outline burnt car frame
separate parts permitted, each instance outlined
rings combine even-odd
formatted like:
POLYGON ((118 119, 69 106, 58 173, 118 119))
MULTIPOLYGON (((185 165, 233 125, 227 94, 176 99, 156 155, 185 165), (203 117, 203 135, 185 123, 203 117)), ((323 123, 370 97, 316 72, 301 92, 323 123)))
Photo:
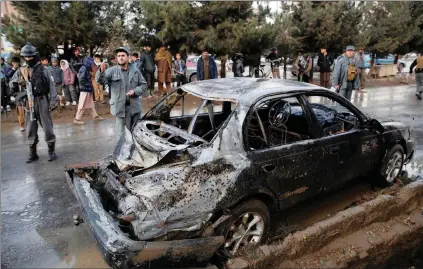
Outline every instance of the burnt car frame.
POLYGON ((229 78, 190 83, 176 89, 139 120, 129 133, 127 129, 112 154, 93 164, 71 165, 66 168, 66 177, 78 200, 106 260, 114 268, 175 267, 195 264, 203 265, 218 253, 225 257, 236 255, 242 247, 254 246, 263 241, 270 224, 270 216, 306 199, 337 188, 353 178, 364 175, 372 175, 376 183, 385 186, 392 184, 401 171, 404 164, 413 157, 414 147, 410 129, 399 122, 379 122, 364 114, 350 102, 337 94, 313 85, 294 81, 247 78, 229 78), (185 103, 194 100, 190 115, 184 115, 185 103), (183 111, 176 117, 174 111, 183 111))

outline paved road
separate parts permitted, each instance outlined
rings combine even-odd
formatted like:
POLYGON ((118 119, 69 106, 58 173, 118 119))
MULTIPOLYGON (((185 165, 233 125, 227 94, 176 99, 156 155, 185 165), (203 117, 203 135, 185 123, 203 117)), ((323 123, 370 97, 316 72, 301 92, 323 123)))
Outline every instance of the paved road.
MULTIPOLYGON (((103 268, 107 267, 97 250, 96 245, 86 225, 75 227, 72 222, 72 215, 78 211, 78 206, 64 179, 63 167, 67 164, 87 162, 98 159, 112 151, 115 137, 114 120, 109 119, 100 123, 89 122, 84 126, 75 126, 69 123, 56 124, 55 128, 58 140, 57 151, 58 159, 50 164, 47 160, 47 148, 45 142, 40 142, 39 147, 40 160, 36 163, 27 165, 25 161, 28 153, 28 148, 25 144, 25 133, 19 132, 17 124, 6 124, 2 126, 1 207, 2 226, 1 249, 2 255, 1 264, 2 268, 44 268, 48 267, 63 268, 103 268)), ((391 118, 411 124, 414 116, 414 135, 418 144, 417 148, 418 152, 414 160, 406 169, 412 174, 423 174, 423 102, 416 101, 413 88, 404 86, 389 88, 372 88, 369 92, 354 96, 353 101, 366 112, 381 117, 391 118)), ((349 195, 343 194, 338 200, 349 195)), ((323 201, 322 208, 326 206, 323 201)))

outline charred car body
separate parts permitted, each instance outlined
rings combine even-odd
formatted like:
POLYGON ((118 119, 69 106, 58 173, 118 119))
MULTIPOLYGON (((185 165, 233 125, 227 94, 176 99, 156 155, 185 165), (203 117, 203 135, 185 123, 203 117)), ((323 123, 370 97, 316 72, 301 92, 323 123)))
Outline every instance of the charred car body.
POLYGON ((229 256, 237 254, 242 247, 259 244, 265 236, 270 224, 270 216, 303 200, 334 189, 358 176, 373 174, 377 183, 386 186, 392 184, 414 152, 410 129, 399 122, 380 123, 366 115, 341 96, 314 85, 291 81, 248 78, 236 78, 203 81, 186 84, 172 92, 139 120, 131 132, 127 130, 112 154, 93 164, 73 165, 66 168, 67 178, 86 216, 106 260, 115 268, 189 265, 206 263, 216 252, 229 256))

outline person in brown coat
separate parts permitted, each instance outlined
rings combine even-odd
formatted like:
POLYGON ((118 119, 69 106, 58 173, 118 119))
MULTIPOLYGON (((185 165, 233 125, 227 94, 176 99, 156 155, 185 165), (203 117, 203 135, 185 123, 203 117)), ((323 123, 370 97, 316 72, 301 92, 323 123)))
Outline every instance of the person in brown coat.
POLYGON ((171 90, 171 81, 172 83, 171 77, 172 67, 171 69, 172 61, 172 57, 171 53, 167 50, 166 45, 162 45, 157 53, 155 57, 155 61, 158 68, 158 84, 159 92, 162 96, 167 94, 163 91, 163 83, 166 83, 166 89, 169 94, 171 90))
POLYGON ((106 103, 104 99, 104 90, 103 85, 100 84, 96 82, 95 77, 96 74, 99 69, 102 62, 101 57, 101 55, 97 54, 95 54, 94 58, 94 62, 92 63, 91 70, 90 75, 91 73, 91 79, 94 90, 93 93, 93 98, 95 98, 95 101, 99 101, 103 104, 105 104, 106 103))

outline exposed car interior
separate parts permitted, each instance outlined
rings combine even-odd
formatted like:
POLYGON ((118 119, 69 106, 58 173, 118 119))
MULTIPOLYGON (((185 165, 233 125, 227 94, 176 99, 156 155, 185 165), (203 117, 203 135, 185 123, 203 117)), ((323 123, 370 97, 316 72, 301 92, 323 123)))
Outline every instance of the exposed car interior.
POLYGON ((310 138, 309 126, 305 117, 303 109, 296 98, 286 98, 284 99, 272 99, 261 104, 255 109, 247 120, 248 120, 247 134, 249 147, 254 150, 277 146, 286 144, 290 144, 299 141, 305 140, 310 138))
POLYGON ((359 121, 357 117, 350 111, 345 107, 339 103, 326 97, 316 96, 310 96, 309 101, 310 105, 316 117, 318 123, 321 128, 322 132, 322 136, 327 136, 347 132, 356 128, 359 126, 359 121))
MULTIPOLYGON (((145 120, 159 120, 165 123, 186 131, 190 134, 200 137, 206 141, 210 141, 215 135, 222 125, 228 118, 236 106, 234 103, 227 101, 218 101, 204 100, 198 97, 189 94, 180 89, 171 94, 163 100, 144 117, 145 120)), ((175 144, 183 144, 187 141, 183 139, 179 140, 171 134, 163 132, 157 132, 157 126, 150 131, 154 131, 155 134, 163 138, 172 137, 172 142, 175 144)))

